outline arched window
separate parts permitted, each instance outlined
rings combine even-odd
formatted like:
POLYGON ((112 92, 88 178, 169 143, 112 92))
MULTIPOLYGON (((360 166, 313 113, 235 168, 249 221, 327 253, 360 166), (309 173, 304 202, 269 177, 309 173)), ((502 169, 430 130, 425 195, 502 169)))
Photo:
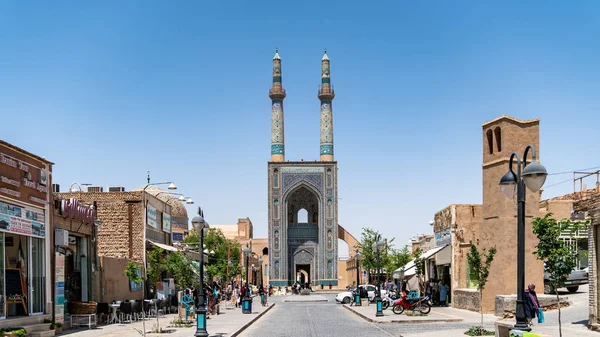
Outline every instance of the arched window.
POLYGON ((308 223, 308 212, 307 210, 303 208, 304 209, 300 209, 297 214, 297 223, 308 223))
POLYGON ((274 243, 275 249, 279 249, 279 231, 275 230, 274 233, 274 243))
POLYGON ((486 133, 488 144, 489 154, 493 154, 493 134, 491 129, 486 132, 486 133))
POLYGON ((268 255, 268 249, 266 246, 264 249, 263 247, 262 254, 264 255, 268 255))
POLYGON ((332 232, 333 231, 329 230, 327 232, 327 247, 328 249, 332 249, 332 232))
POLYGON ((500 152, 501 152, 501 129, 500 127, 496 127, 494 131, 494 135, 496 140, 497 151, 500 152))
POLYGON ((274 169, 273 174, 273 181, 274 181, 273 183, 274 187, 278 187, 279 184, 277 183, 279 182, 278 175, 278 169, 274 169))

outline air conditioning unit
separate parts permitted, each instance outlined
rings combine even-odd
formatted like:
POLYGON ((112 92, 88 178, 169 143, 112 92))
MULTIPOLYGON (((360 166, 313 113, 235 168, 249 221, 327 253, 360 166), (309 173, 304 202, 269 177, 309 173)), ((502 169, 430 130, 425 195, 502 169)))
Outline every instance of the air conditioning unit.
POLYGON ((108 187, 108 192, 125 192, 125 188, 123 187, 108 187))
POLYGON ((67 230, 61 229, 55 229, 55 245, 58 246, 65 246, 65 247, 69 245, 69 233, 67 230))
POLYGON ((98 193, 104 192, 103 191, 103 187, 99 186, 88 186, 87 188, 87 192, 98 193))

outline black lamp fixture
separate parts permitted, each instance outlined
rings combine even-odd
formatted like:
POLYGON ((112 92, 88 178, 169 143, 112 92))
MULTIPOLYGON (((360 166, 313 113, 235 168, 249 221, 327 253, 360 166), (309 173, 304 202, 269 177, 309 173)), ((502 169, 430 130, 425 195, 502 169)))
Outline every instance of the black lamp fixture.
POLYGON ((376 254, 377 260, 377 287, 375 300, 376 302, 376 317, 384 316, 382 309, 382 302, 380 284, 380 277, 381 273, 380 268, 381 268, 380 264, 380 258, 381 252, 384 248, 386 243, 380 240, 373 243, 372 248, 376 254))
POLYGON ((357 248, 355 256, 356 272, 357 273, 356 278, 356 285, 354 301, 354 305, 357 306, 362 306, 361 300, 360 287, 360 269, 359 265, 360 261, 360 254, 358 249, 357 248))
POLYGON ((192 225, 199 235, 199 251, 200 259, 199 263, 200 273, 200 288, 198 292, 198 305, 196 310, 197 326, 195 337, 208 337, 209 335, 206 328, 207 315, 206 300, 204 289, 204 251, 203 247, 204 231, 209 228, 209 224, 204 219, 202 208, 198 207, 198 214, 192 220, 192 225))
POLYGON ((246 270, 246 274, 245 287, 246 287, 242 301, 242 313, 245 314, 251 314, 252 312, 252 299, 250 294, 250 290, 248 285, 249 257, 251 254, 251 247, 250 249, 247 243, 246 246, 242 250, 244 254, 245 258, 246 270))
POLYGON ((513 200, 516 195, 518 204, 517 213, 517 282, 516 323, 512 329, 524 331, 531 331, 526 318, 524 304, 525 278, 525 215, 526 187, 532 192, 538 192, 545 182, 548 174, 545 167, 536 161, 536 152, 533 145, 528 145, 524 152, 523 161, 516 152, 511 154, 509 165, 509 170, 501 179, 499 184, 502 192, 509 198, 513 200), (527 155, 531 150, 532 158, 532 162, 527 164, 527 155), (517 170, 516 175, 513 169, 513 164, 516 159, 517 170))

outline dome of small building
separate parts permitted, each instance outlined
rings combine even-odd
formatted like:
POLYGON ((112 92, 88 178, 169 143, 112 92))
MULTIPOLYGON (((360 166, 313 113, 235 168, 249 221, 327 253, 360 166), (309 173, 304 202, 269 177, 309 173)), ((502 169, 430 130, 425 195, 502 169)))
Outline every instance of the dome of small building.
MULTIPOLYGON (((149 186, 145 191, 150 194, 154 196, 164 202, 168 202, 168 205, 171 206, 171 216, 173 217, 188 218, 187 210, 184 203, 178 200, 178 197, 169 193, 169 192, 154 186, 149 186)), ((143 191, 145 186, 134 189, 133 191, 143 191)))

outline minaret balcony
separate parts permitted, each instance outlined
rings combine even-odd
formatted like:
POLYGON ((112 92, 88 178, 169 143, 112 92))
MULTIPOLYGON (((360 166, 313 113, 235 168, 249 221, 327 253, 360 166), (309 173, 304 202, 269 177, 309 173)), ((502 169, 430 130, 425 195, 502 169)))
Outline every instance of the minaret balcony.
POLYGON ((277 88, 271 88, 269 91, 269 97, 273 100, 283 100, 286 96, 286 91, 284 88, 280 87, 275 87, 277 88))
POLYGON ((333 85, 320 85, 318 93, 318 98, 321 100, 333 100, 335 96, 333 85))

